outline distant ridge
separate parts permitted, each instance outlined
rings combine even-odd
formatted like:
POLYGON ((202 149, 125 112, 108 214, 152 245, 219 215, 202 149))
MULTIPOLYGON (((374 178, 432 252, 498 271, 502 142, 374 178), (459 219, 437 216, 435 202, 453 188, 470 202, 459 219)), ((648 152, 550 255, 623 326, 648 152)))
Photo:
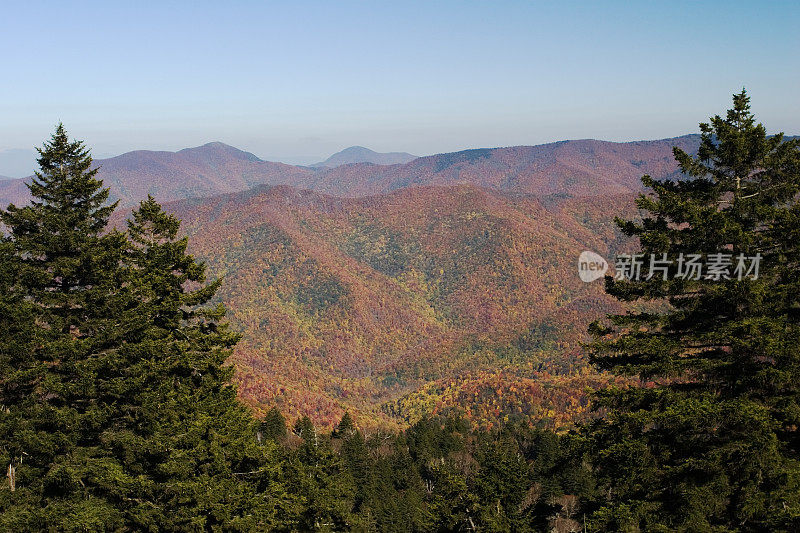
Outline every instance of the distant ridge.
POLYGON ((311 165, 311 167, 318 168, 322 167, 327 168, 334 168, 345 164, 366 163, 381 165, 391 165, 408 163, 418 157, 405 152, 398 152, 380 153, 361 146, 352 146, 334 154, 324 161, 311 165))
MULTIPOLYGON (((262 185, 288 185, 333 196, 354 198, 384 194, 401 189, 416 187, 467 184, 492 190, 516 194, 558 198, 602 196, 642 192, 641 176, 647 174, 655 179, 674 178, 681 176, 672 152, 674 146, 695 154, 700 144, 700 135, 686 135, 678 137, 651 141, 613 142, 587 139, 563 141, 540 145, 474 149, 415 158, 406 163, 380 164, 366 162, 348 163, 333 167, 310 167, 263 161, 251 153, 217 142, 173 152, 139 150, 94 162, 100 169, 98 176, 111 191, 112 198, 120 200, 121 207, 132 207, 150 194, 160 202, 204 198, 243 191, 262 185)), ((28 178, 0 181, 0 207, 12 202, 19 205, 29 201, 28 178)))
MULTIPOLYGON (((161 202, 193 198, 203 198, 221 194, 243 191, 259 185, 272 185, 300 183, 315 172, 311 169, 261 160, 253 154, 219 142, 212 142, 201 146, 183 149, 176 152, 140 150, 129 152, 107 159, 96 159, 93 164, 100 169, 98 176, 111 191, 112 198, 120 200, 121 207, 132 207, 150 194, 161 202)), ((30 181, 29 177, 0 183, 0 205, 5 206, 9 203, 23 204, 30 198, 24 182, 30 181)))
POLYGON ((357 197, 381 194, 404 188, 431 185, 470 184, 496 190, 535 195, 591 196, 635 192, 641 191, 641 175, 648 174, 657 179, 679 176, 679 170, 672 151, 675 146, 689 153, 695 153, 699 146, 701 136, 692 134, 679 137, 649 141, 613 142, 590 139, 561 141, 542 145, 493 148, 481 148, 421 157, 401 165, 381 166, 361 163, 323 169, 306 188, 336 196, 357 197))

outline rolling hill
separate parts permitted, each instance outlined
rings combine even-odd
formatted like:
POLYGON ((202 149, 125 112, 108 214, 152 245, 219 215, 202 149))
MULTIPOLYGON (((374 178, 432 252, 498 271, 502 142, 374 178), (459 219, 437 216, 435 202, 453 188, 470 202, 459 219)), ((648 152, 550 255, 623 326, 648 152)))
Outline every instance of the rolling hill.
MULTIPOLYGON (((672 139, 619 143, 592 140, 566 141, 544 145, 470 150, 418 158, 404 164, 378 165, 370 163, 345 164, 334 168, 310 168, 263 161, 252 154, 221 143, 212 143, 175 152, 136 151, 95 162, 100 168, 99 177, 111 188, 112 196, 124 207, 134 206, 149 193, 161 202, 192 198, 200 198, 246 190, 254 186, 286 184, 335 196, 361 197, 385 193, 412 186, 470 184, 500 191, 538 195, 586 196, 629 193, 640 190, 639 179, 643 173, 659 178, 675 175, 676 169, 671 150, 676 145, 689 152, 696 151, 700 136, 689 135, 672 139)), ((0 183, 0 205, 24 203, 29 198, 22 179, 0 183)))
POLYGON ((584 196, 627 193, 640 190, 640 178, 644 173, 659 178, 676 175, 677 169, 671 147, 676 146, 690 153, 695 153, 699 145, 699 135, 688 135, 670 139, 621 143, 592 140, 565 141, 543 145, 469 150, 423 157, 402 165, 382 166, 359 164, 342 166, 313 175, 304 187, 332 195, 357 197, 384 193, 411 186, 467 183, 493 189, 526 194, 584 196))
MULTIPOLYGON (((184 149, 176 152, 140 150, 126 153, 112 158, 95 160, 95 165, 100 168, 98 175, 111 190, 112 198, 120 200, 121 207, 131 207, 150 194, 161 201, 213 196, 218 194, 242 191, 261 184, 300 183, 314 172, 308 168, 263 161, 252 154, 218 142, 214 142, 199 147, 184 149)), ((0 204, 5 205, 11 202, 18 204, 26 202, 29 197, 23 179, 0 184, 0 204)))
POLYGON ((580 251, 588 248, 606 255, 623 243, 610 224, 614 214, 635 215, 631 195, 540 200, 529 196, 514 196, 469 185, 409 188, 384 195, 362 198, 339 198, 283 186, 168 204, 166 208, 182 218, 194 253, 208 262, 212 275, 225 276, 220 298, 227 304, 233 324, 245 334, 233 357, 242 398, 257 410, 277 404, 290 418, 307 413, 318 423, 331 426, 347 409, 366 425, 404 424, 426 412, 462 407, 476 423, 487 425, 508 414, 558 425, 580 416, 586 409, 585 388, 604 378, 588 373, 575 350, 590 320, 618 305, 604 296, 601 285, 579 282, 574 264, 580 251))

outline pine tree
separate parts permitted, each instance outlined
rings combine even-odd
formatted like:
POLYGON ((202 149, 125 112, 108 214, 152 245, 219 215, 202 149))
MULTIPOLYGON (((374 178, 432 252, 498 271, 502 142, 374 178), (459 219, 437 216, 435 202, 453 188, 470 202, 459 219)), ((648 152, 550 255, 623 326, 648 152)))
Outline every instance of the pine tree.
POLYGON ((509 435, 510 432, 504 432, 497 435, 484 435, 475 455, 480 465, 475 485, 481 502, 481 521, 491 530, 530 531, 530 518, 523 513, 523 503, 528 489, 532 484, 530 466, 526 463, 516 440, 509 435))
POLYGON ((130 407, 128 431, 116 433, 113 444, 124 461, 124 471, 141 479, 142 494, 122 496, 137 503, 129 513, 137 528, 156 526, 160 529, 219 528, 268 528, 280 511, 276 508, 289 501, 277 478, 277 446, 257 446, 257 422, 237 399, 235 389, 230 383, 234 369, 224 364, 239 338, 224 321, 225 308, 220 304, 209 305, 222 280, 206 283, 205 266, 187 253, 188 239, 178 236, 180 222, 150 197, 133 212, 127 228, 131 244, 127 255, 133 299, 129 324, 131 342, 126 348, 126 383, 137 385, 124 391, 130 407))
POLYGON ((0 311, 7 311, 0 319, 0 458, 7 466, 15 491, 0 490, 0 530, 106 530, 267 529, 296 504, 281 485, 276 444, 257 446, 255 420, 237 400, 235 388, 230 384, 233 368, 224 364, 238 338, 224 321, 224 307, 209 304, 221 282, 206 283, 204 266, 187 253, 187 239, 178 237, 179 223, 150 198, 134 212, 126 235, 106 228, 113 207, 82 142, 70 141, 61 125, 40 153, 40 171, 29 187, 34 201, 26 207, 10 206, 0 214, 9 234, 0 241, 0 311))
MULTIPOLYGON (((4 238, 0 242, 0 330, 2 337, 0 344, 0 435, 5 436, 0 438, 0 464, 6 477, 5 484, 0 483, 3 489, 8 488, 12 493, 17 491, 17 470, 22 464, 27 454, 23 441, 16 442, 19 432, 27 426, 26 416, 30 408, 30 400, 35 387, 35 382, 32 378, 41 371, 32 359, 31 355, 35 348, 34 307, 24 297, 18 286, 18 270, 13 249, 13 243, 4 238)), ((16 496, 5 490, 0 490, 0 509, 5 509, 10 505, 5 496, 16 496)))
POLYGON ((665 277, 662 272, 648 279, 606 279, 607 292, 623 301, 643 302, 633 311, 593 325, 592 361, 600 368, 640 379, 645 386, 604 391, 597 404, 610 412, 593 427, 595 462, 608 490, 595 517, 595 525, 604 529, 666 531, 776 531, 800 528, 800 474, 798 440, 800 421, 800 360, 798 326, 798 194, 800 190, 800 143, 769 135, 751 114, 748 95, 742 90, 725 117, 716 116, 701 125, 702 141, 696 158, 676 148, 674 152, 684 179, 656 181, 646 175, 642 181, 651 191, 637 200, 644 217, 641 221, 617 221, 624 233, 639 239, 645 265, 651 260, 673 260, 665 277), (680 255, 701 254, 707 264, 725 256, 731 259, 727 276, 705 271, 699 276, 680 276, 680 255), (740 257, 750 265, 760 256, 760 275, 738 276, 735 270, 740 257))
POLYGON ((294 433, 303 439, 303 443, 293 455, 287 466, 287 476, 286 488, 289 493, 298 497, 301 502, 296 514, 287 521, 290 525, 286 530, 297 531, 334 531, 353 530, 357 518, 353 514, 353 495, 355 491, 354 483, 341 458, 331 448, 329 440, 319 433, 308 416, 303 416, 297 420, 294 426, 294 433))
POLYGON ((293 429, 294 434, 301 438, 307 444, 314 447, 318 445, 319 440, 316 428, 310 418, 306 414, 296 420, 293 429))
POLYGON ((260 425, 261 434, 263 439, 272 440, 281 442, 287 438, 287 428, 285 418, 277 407, 273 407, 266 414, 260 425))
POLYGON ((335 435, 339 437, 345 438, 357 430, 354 422, 349 412, 345 412, 336 429, 335 435))
POLYGON ((9 374, 3 374, 4 433, 0 436, 2 452, 15 465, 17 489, 13 498, 3 503, 0 525, 22 529, 69 526, 93 529, 99 524, 118 525, 122 517, 96 490, 95 480, 107 470, 100 435, 114 413, 97 384, 101 383, 115 348, 121 341, 113 321, 125 299, 119 263, 125 247, 125 237, 117 231, 103 233, 115 204, 108 204, 109 193, 96 178, 89 152, 79 141, 70 141, 62 124, 39 152, 39 171, 28 186, 33 199, 30 205, 19 207, 12 205, 0 212, 0 219, 9 232, 4 242, 3 267, 14 269, 14 274, 3 277, 2 299, 13 306, 10 328, 2 331, 3 359, 15 369, 9 374))
POLYGON ((353 428, 342 438, 341 455, 355 486, 354 504, 356 512, 369 505, 374 497, 374 482, 372 478, 371 463, 365 439, 361 433, 353 428))

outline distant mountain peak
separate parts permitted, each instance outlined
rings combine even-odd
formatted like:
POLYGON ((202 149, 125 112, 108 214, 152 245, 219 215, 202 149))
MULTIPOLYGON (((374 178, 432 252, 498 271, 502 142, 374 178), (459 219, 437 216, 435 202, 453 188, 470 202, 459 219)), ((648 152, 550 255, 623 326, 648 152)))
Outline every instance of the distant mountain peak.
POLYGON ((191 154, 211 156, 214 155, 225 155, 234 159, 238 159, 252 161, 261 161, 261 159, 249 152, 244 151, 216 140, 197 147, 183 149, 177 152, 180 154, 191 154))
POLYGON ((408 163, 418 157, 405 152, 399 152, 379 153, 362 146, 352 146, 334 154, 324 161, 310 166, 319 167, 332 168, 347 164, 362 163, 370 163, 380 165, 391 165, 408 163))
POLYGON ((372 154, 378 153, 374 151, 365 147, 359 145, 355 145, 350 147, 343 149, 340 153, 366 152, 372 154))

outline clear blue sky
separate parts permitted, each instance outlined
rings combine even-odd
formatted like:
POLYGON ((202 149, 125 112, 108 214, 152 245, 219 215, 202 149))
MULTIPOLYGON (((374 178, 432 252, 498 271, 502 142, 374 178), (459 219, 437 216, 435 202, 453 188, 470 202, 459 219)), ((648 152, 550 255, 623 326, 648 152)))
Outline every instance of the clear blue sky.
POLYGON ((699 120, 726 109, 731 93, 747 86, 757 114, 770 131, 800 132, 800 5, 796 2, 406 2, 125 2, 7 2, 0 18, 1 79, 0 90, 0 151, 38 146, 61 119, 73 135, 86 141, 100 157, 140 148, 173 150, 218 139, 270 159, 309 162, 356 143, 381 151, 408 151, 419 155, 475 147, 532 144, 570 138, 621 140, 660 138, 696 131, 699 120))

